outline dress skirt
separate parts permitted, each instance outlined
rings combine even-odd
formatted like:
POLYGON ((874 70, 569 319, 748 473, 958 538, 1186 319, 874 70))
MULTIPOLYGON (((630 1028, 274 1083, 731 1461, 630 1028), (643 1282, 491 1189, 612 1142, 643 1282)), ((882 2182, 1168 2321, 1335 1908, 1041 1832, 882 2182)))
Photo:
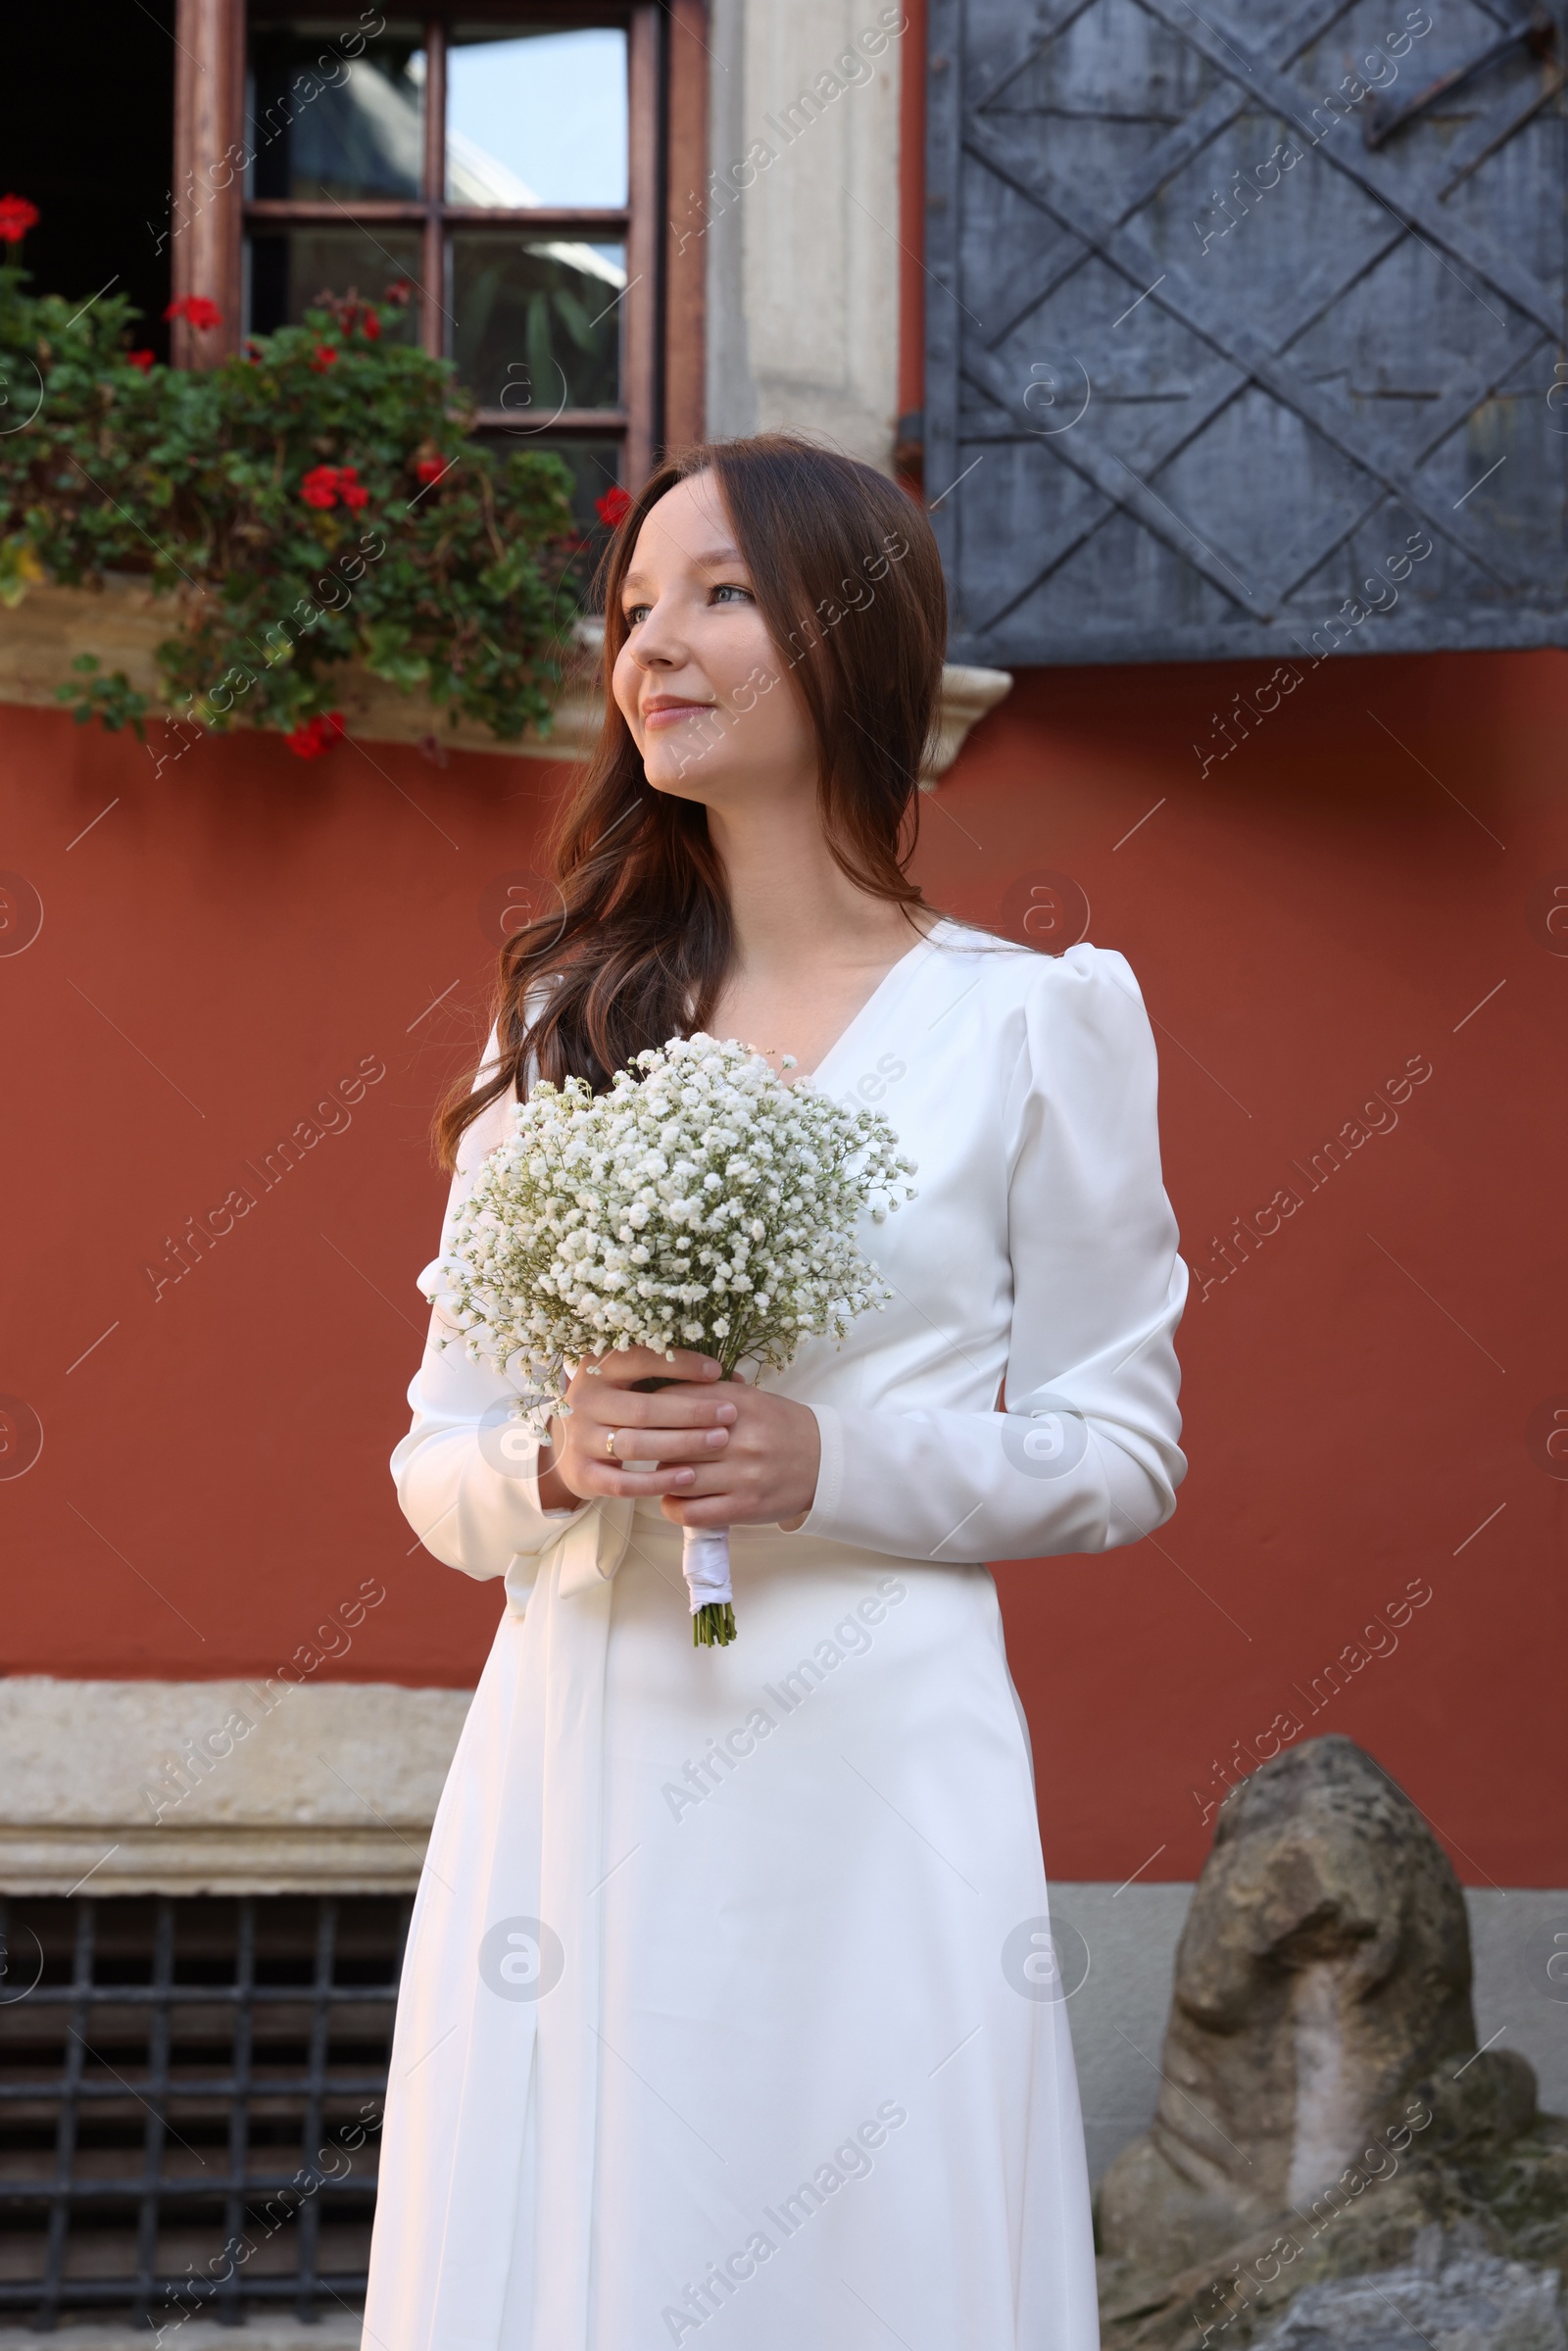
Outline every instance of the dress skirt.
POLYGON ((738 1640, 726 1649, 692 1646, 677 1530, 653 1505, 617 1503, 579 1517, 513 1589, 441 1797, 412 1923, 395 2031, 365 2342, 368 2351, 1094 2351, 1098 2336, 1088 2180, 1067 2019, 1052 1959, 1027 1729, 1005 1663, 996 1587, 985 1568, 902 1560, 774 1529, 737 1529, 732 1540, 738 1640))

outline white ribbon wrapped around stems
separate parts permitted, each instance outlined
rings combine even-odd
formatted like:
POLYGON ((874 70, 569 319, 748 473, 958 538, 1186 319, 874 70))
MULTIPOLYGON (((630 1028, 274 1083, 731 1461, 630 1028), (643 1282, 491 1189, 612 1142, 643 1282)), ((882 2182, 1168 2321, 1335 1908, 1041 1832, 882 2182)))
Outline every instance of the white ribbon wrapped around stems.
POLYGON ((682 1567, 690 1597, 690 1610, 696 1622, 693 1639, 700 1644, 726 1644, 735 1638, 729 1533, 723 1528, 696 1528, 684 1527, 682 1567))
MULTIPOLYGON (((731 1578, 731 1559, 728 1530, 721 1528, 697 1528, 683 1527, 682 1570, 688 1588, 690 1612, 694 1620, 694 1645, 726 1645, 736 1638, 731 1578)), ((661 1466, 657 1460, 626 1459, 626 1469, 653 1472, 661 1466)), ((638 1391, 652 1392, 673 1383, 658 1379, 633 1384, 638 1391)))

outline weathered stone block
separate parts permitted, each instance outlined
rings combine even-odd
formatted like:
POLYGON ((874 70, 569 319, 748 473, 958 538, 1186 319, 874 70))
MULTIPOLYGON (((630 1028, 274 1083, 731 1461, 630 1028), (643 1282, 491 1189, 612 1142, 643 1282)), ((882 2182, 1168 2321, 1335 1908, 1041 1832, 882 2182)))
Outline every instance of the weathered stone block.
POLYGON ((1280 2326, 1259 2340, 1257 2351, 1411 2351, 1419 2340, 1435 2351, 1566 2351, 1558 2271, 1472 2252, 1456 2252, 1433 2270, 1410 2267, 1330 2281, 1304 2290, 1280 2326))

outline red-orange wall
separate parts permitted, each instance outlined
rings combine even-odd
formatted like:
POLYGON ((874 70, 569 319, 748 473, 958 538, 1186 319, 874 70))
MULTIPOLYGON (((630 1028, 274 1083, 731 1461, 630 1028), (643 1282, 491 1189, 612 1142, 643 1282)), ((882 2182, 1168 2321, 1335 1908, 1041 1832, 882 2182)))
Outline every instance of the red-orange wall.
MULTIPOLYGON (((1062 1879, 1190 1876, 1209 1842, 1200 1812, 1281 1711, 1362 1739, 1426 1807, 1468 1883, 1568 1883, 1560 1775, 1565 1483, 1550 1473, 1538 1417, 1568 1386, 1563 1321, 1564 939, 1545 928, 1542 890, 1568 869, 1563 775, 1568 661, 1544 655, 1326 662, 1241 751, 1200 779, 1192 742, 1247 673, 1176 669, 1026 673, 927 808, 918 867, 934 900, 985 919, 1046 870, 1071 875, 1091 902, 1091 937, 1128 953, 1158 1027, 1166 1169, 1196 1285, 1180 1340, 1191 1471, 1171 1525, 1134 1551, 1000 1570, 1014 1671, 1032 1718, 1049 1867, 1062 1879), (1297 1169, 1413 1055, 1432 1064, 1397 1115, 1314 1193, 1297 1169), (1432 1595, 1314 1718, 1297 1693, 1414 1579, 1432 1595), (1219 1236, 1289 1185, 1302 1203, 1232 1277, 1196 1298, 1219 1236)), ((368 1576, 388 1587, 332 1670, 350 1678, 465 1685, 476 1675, 500 1600, 414 1546, 385 1471, 422 1334, 414 1276, 433 1250, 444 1188, 427 1151, 431 1102, 482 1033, 496 890, 523 871, 559 765, 348 745, 306 766, 272 738, 211 739, 157 776, 144 751, 51 713, 0 708, 1 860, 38 891, 44 925, 25 952, 0 956, 9 1160, 0 1383, 41 1416, 44 1450, 24 1477, 0 1481, 8 1670, 78 1676, 202 1677, 272 1671, 368 1576), (363 1058, 386 1064, 351 1114, 157 1301, 143 1266, 233 1186, 363 1058)))
POLYGON ((1359 1739, 1425 1808, 1469 1884, 1568 1883, 1560 1748, 1568 1459, 1547 1453, 1543 1416, 1568 1399, 1564 1311, 1565 1014, 1568 1010, 1568 660, 1543 655, 1337 661, 1322 665, 1245 746, 1199 780, 1208 712, 1263 673, 1181 668, 1029 673, 976 742, 926 826, 926 866, 964 909, 986 913, 1004 876, 1035 866, 1065 869, 1089 895, 1092 937, 1130 955, 1157 1028, 1165 1170, 1195 1284, 1179 1341, 1190 1471, 1170 1526, 1131 1552, 1002 1572, 1010 1644, 1035 1729, 1048 1859, 1061 1877, 1125 1875, 1187 1876, 1207 1849, 1200 1805, 1263 1754, 1277 1713, 1359 1739), (1311 1158, 1410 1057, 1432 1070, 1332 1174, 1312 1185, 1311 1158), (1349 1686, 1311 1714, 1313 1677, 1414 1581, 1433 1595, 1347 1676, 1349 1686), (1213 1246, 1285 1186, 1301 1201, 1230 1276, 1213 1246), (1562 931, 1547 929, 1545 895, 1563 884, 1562 931))

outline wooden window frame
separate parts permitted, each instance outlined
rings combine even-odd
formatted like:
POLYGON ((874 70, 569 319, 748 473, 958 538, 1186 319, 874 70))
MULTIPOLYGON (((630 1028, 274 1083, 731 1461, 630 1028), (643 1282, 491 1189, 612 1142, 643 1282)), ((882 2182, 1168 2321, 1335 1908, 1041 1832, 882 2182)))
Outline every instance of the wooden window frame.
MULTIPOLYGON (((680 156, 683 176, 707 177, 707 0, 610 0, 598 20, 623 24, 628 32, 628 202, 623 208, 509 208, 451 205, 445 199, 447 20, 574 24, 585 12, 564 0, 526 0, 526 8, 485 0, 413 10, 424 23, 427 63, 423 196, 413 200, 366 200, 348 208, 331 202, 244 199, 244 103, 248 11, 246 0, 177 0, 172 294, 215 300, 223 323, 202 331, 175 319, 171 353, 176 367, 210 367, 240 346, 244 237, 251 227, 321 220, 418 224, 424 242, 418 339, 425 350, 446 356, 446 237, 462 225, 626 240, 628 291, 622 345, 622 404, 614 410, 565 410, 538 434, 540 444, 591 435, 621 444, 623 481, 639 485, 663 448, 702 436, 704 404, 702 258, 662 220, 671 149, 680 156)), ((500 408, 478 411, 478 427, 514 426, 514 416, 500 408)))

